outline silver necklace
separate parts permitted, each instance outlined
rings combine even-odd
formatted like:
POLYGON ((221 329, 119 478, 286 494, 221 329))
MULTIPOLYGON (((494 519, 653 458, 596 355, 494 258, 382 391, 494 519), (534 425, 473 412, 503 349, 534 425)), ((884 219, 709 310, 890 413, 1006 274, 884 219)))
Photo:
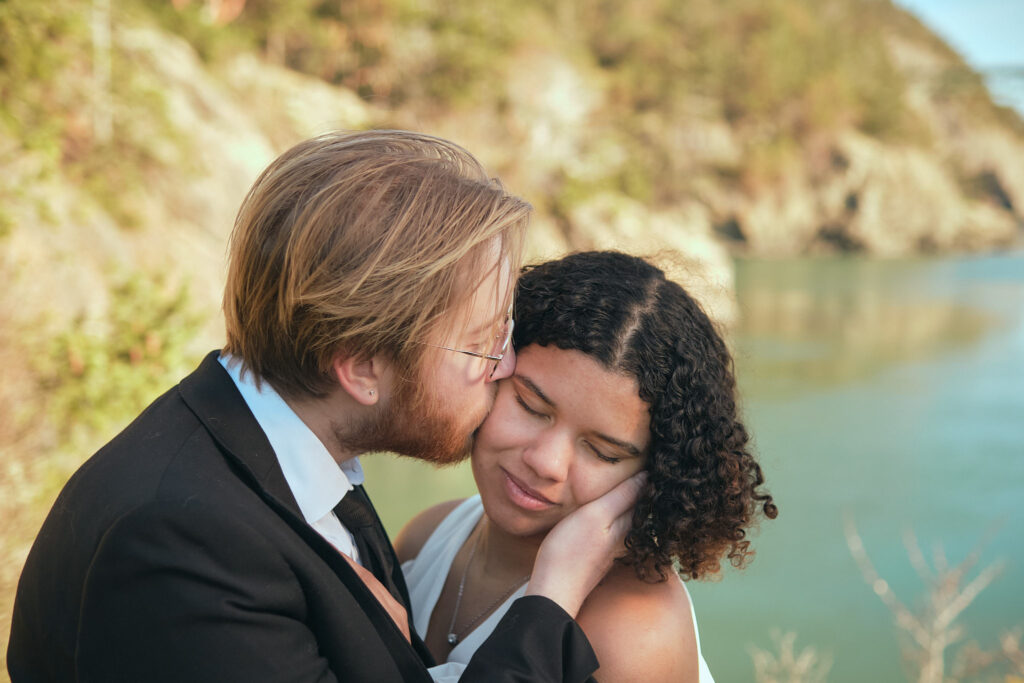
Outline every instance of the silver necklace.
POLYGON ((464 592, 465 585, 469 570, 475 556, 482 534, 478 532, 472 546, 460 580, 456 601, 448 631, 447 640, 450 646, 455 647, 461 640, 483 617, 509 597, 513 593, 530 579, 531 573, 513 583, 511 587, 497 599, 481 611, 461 629, 456 633, 455 626, 464 592))

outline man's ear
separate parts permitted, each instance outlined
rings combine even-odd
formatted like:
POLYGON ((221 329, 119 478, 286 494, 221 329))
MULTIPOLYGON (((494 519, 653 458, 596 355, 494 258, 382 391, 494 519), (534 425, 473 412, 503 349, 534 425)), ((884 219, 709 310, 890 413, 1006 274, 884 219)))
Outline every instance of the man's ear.
POLYGON ((340 386, 358 403, 368 406, 376 404, 379 399, 389 368, 386 360, 379 356, 375 356, 367 358, 337 354, 332 362, 332 371, 340 386))

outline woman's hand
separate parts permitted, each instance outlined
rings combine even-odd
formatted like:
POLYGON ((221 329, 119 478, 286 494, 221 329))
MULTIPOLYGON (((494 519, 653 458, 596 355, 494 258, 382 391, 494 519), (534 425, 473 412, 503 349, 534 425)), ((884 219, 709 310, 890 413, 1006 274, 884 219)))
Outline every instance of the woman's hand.
POLYGON ((560 521, 547 535, 540 548, 526 595, 541 595, 554 601, 575 619, 585 599, 611 568, 614 559, 624 553, 624 539, 631 525, 632 511, 647 475, 641 472, 626 480, 604 495, 582 506, 560 521))

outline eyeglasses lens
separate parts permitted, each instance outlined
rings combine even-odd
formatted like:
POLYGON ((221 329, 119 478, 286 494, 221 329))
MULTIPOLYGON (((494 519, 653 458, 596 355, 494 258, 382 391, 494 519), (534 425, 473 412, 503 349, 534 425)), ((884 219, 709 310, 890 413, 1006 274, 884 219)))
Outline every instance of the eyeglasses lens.
POLYGON ((507 351, 510 344, 514 327, 514 321, 510 315, 504 322, 495 337, 495 344, 489 355, 499 358, 500 359, 491 361, 490 373, 492 376, 500 364, 502 358, 507 351))

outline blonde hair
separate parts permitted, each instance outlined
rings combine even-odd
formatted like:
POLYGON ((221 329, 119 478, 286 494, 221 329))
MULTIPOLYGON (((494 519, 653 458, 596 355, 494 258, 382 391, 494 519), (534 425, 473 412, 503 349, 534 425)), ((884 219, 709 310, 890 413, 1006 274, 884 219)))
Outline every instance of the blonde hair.
POLYGON ((424 340, 449 312, 462 310, 495 263, 492 244, 500 244, 499 263, 507 261, 513 274, 519 271, 525 230, 531 209, 527 202, 506 192, 469 152, 451 142, 428 135, 402 131, 370 131, 351 134, 330 133, 300 143, 276 159, 259 177, 241 205, 230 241, 228 275, 224 298, 227 338, 225 350, 242 360, 245 368, 286 396, 323 396, 337 384, 328 371, 338 351, 364 357, 385 353, 410 373, 418 368, 424 340))

